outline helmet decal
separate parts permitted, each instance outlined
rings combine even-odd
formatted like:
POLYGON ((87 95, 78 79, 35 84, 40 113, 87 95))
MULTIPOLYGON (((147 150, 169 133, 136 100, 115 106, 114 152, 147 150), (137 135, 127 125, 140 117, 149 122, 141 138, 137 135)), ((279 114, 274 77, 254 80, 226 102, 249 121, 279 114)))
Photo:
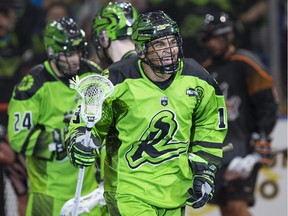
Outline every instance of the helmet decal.
POLYGON ((56 21, 53 21, 46 26, 44 34, 44 42, 46 50, 50 47, 52 48, 54 53, 57 54, 60 52, 68 53, 74 51, 83 51, 87 48, 87 43, 85 37, 85 32, 80 28, 78 26, 75 21, 71 18, 64 17, 56 21))
POLYGON ((106 63, 109 65, 113 62, 107 53, 107 49, 110 47, 111 41, 125 39, 131 39, 132 30, 132 26, 134 22, 138 16, 136 9, 130 3, 124 2, 112 2, 101 8, 101 10, 93 17, 92 32, 92 40, 97 54, 101 61, 106 63))
POLYGON ((130 3, 122 2, 121 3, 115 2, 111 2, 103 7, 95 16, 93 20, 93 29, 92 29, 94 37, 98 38, 101 37, 101 31, 107 31, 107 35, 110 40, 115 40, 123 38, 130 38, 132 33, 132 26, 138 15, 136 10, 130 3))

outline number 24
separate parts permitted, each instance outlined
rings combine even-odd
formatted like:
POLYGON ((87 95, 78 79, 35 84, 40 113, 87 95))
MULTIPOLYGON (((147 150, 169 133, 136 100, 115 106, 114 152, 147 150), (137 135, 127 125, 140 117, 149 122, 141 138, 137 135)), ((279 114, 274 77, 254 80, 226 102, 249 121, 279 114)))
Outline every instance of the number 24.
POLYGON ((28 130, 32 128, 32 116, 31 112, 25 112, 23 116, 23 117, 22 119, 20 113, 15 113, 14 116, 15 120, 14 125, 14 130, 15 132, 19 132, 21 129, 25 129, 28 130))

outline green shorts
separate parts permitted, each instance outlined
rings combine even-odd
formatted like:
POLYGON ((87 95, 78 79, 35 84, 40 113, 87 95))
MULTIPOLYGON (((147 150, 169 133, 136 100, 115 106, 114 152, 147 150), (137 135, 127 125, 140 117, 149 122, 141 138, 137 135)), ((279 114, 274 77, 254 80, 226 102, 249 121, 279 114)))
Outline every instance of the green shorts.
POLYGON ((168 209, 158 208, 149 204, 146 203, 132 195, 121 195, 117 194, 117 200, 115 196, 116 195, 115 193, 105 192, 104 197, 106 201, 107 206, 111 216, 145 216, 184 216, 185 214, 185 206, 183 207, 178 208, 174 209, 168 209))

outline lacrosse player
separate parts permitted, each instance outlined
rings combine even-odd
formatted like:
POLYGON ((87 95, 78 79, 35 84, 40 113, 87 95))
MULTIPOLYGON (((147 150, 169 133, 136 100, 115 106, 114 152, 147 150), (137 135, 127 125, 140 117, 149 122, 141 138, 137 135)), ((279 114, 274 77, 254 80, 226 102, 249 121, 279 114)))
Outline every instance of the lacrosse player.
MULTIPOLYGON (((104 68, 117 61, 130 58, 137 57, 137 54, 134 48, 135 46, 131 39, 132 29, 132 25, 137 18, 138 14, 134 7, 129 3, 108 2, 110 3, 104 5, 94 17, 92 23, 92 38, 94 47, 96 51, 96 58, 92 58, 92 60, 99 63, 104 68)), ((100 184, 98 188, 84 198, 82 204, 87 210, 96 205, 101 205, 102 215, 109 215, 102 192, 103 182, 102 184, 104 172, 103 166, 106 153, 104 144, 98 152, 102 152, 96 158, 97 169, 96 178, 100 184)), ((69 200, 62 208, 61 212, 66 212, 66 206, 68 209, 72 200, 69 200)))
POLYGON ((223 216, 245 216, 249 215, 248 206, 254 206, 254 191, 259 165, 258 161, 263 164, 267 164, 269 160, 271 147, 271 139, 269 135, 274 127, 277 117, 277 106, 273 92, 273 80, 271 76, 267 74, 265 67, 256 56, 247 50, 239 49, 237 50, 232 43, 234 38, 233 28, 233 24, 226 13, 221 12, 206 15, 199 36, 202 45, 210 52, 210 57, 202 64, 217 80, 225 98, 227 107, 229 128, 224 144, 233 143, 234 147, 234 151, 226 153, 222 163, 222 167, 216 175, 216 188, 212 203, 219 205, 223 216))
MULTIPOLYGON (((92 40, 96 53, 96 58, 92 58, 92 60, 99 63, 104 68, 117 61, 130 58, 136 58, 137 56, 134 43, 131 39, 132 30, 132 26, 138 15, 137 11, 130 3, 120 2, 109 2, 108 4, 104 5, 94 17, 92 21, 92 40)), ((101 183, 96 190, 85 198, 85 206, 89 208, 95 205, 101 205, 102 215, 109 214, 107 210, 103 196, 94 196, 102 191, 103 184, 101 183)), ((106 154, 105 149, 105 145, 102 145, 99 157, 96 157, 97 170, 96 174, 96 178, 99 183, 103 181, 104 169, 103 170, 104 159, 106 154)), ((66 209, 62 209, 63 212, 66 209)))
MULTIPOLYGON (((78 175, 78 170, 71 166, 64 145, 64 139, 67 132, 67 126, 71 117, 71 111, 75 106, 77 99, 77 92, 69 87, 69 79, 76 75, 83 76, 89 71, 96 73, 101 73, 100 67, 93 62, 87 60, 87 45, 84 31, 78 27, 73 19, 65 17, 47 24, 44 35, 44 41, 48 56, 48 60, 34 67, 15 87, 9 106, 8 112, 9 116, 8 131, 10 144, 15 151, 25 154, 26 158, 29 183, 29 195, 28 204, 26 212, 26 216, 58 216, 61 208, 66 201, 74 197, 76 184, 78 175)), ((98 187, 95 178, 94 165, 86 169, 85 178, 82 195, 86 195, 98 187)), ((100 215, 100 211, 96 208, 90 211, 90 215, 100 215)))
MULTIPOLYGON (((183 215, 187 204, 199 209, 213 196, 214 186, 214 175, 221 165, 222 151, 222 144, 227 130, 225 100, 214 79, 197 63, 191 59, 183 59, 182 42, 177 24, 162 11, 157 11, 139 15, 132 28, 132 38, 135 42, 138 58, 132 58, 113 63, 105 72, 115 86, 114 93, 103 103, 102 118, 92 129, 92 139, 96 146, 106 140, 106 155, 104 167, 104 196, 111 216, 122 215, 145 215, 149 216, 164 215, 183 215)), ((79 112, 75 112, 70 122, 68 135, 65 141, 71 162, 76 167, 88 166, 94 163, 96 151, 94 147, 85 147, 81 138, 86 130, 86 125, 79 116, 79 112)))
POLYGON ((137 56, 134 43, 131 39, 132 29, 132 25, 136 19, 138 15, 137 11, 130 3, 120 2, 109 2, 107 5, 103 6, 99 12, 94 16, 92 23, 92 39, 93 43, 97 56, 100 60, 101 67, 105 68, 111 64, 120 60, 134 57, 138 57, 137 56))
MULTIPOLYGON (((132 30, 132 25, 138 16, 137 10, 133 7, 131 3, 121 2, 110 2, 103 6, 100 10, 94 17, 92 23, 92 39, 93 45, 95 49, 97 58, 95 58, 100 60, 99 64, 104 68, 119 60, 137 57, 134 43, 131 38, 132 30)), ((101 160, 103 161, 105 154, 104 151, 101 156, 101 160)))

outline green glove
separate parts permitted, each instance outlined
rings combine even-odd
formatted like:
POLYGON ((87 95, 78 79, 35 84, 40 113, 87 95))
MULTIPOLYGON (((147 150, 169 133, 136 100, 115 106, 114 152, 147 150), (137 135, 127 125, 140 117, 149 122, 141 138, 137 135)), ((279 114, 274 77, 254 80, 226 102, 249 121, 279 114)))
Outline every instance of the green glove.
POLYGON ((187 205, 191 206, 194 208, 200 208, 202 207, 213 197, 214 189, 215 172, 217 171, 217 167, 213 164, 209 164, 201 158, 197 156, 193 158, 189 156, 190 161, 193 173, 192 188, 189 189, 188 192, 190 196, 191 197, 187 199, 187 205))
POLYGON ((81 132, 76 134, 76 132, 71 140, 70 138, 70 143, 69 143, 67 148, 70 161, 75 167, 86 167, 90 166, 95 163, 95 158, 97 153, 97 149, 98 149, 100 145, 98 139, 92 136, 90 139, 89 145, 88 147, 84 146, 84 144, 85 134, 81 133, 81 132))

